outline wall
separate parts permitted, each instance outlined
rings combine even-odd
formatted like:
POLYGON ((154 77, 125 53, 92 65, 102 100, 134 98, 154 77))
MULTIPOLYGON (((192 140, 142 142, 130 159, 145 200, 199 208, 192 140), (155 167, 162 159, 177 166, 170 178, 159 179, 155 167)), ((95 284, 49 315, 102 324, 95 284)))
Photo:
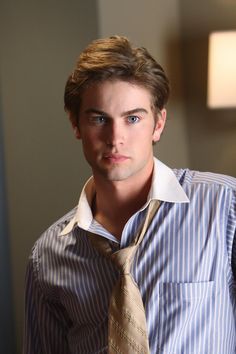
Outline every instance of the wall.
POLYGON ((187 132, 190 157, 190 167, 194 169, 207 170, 223 173, 236 176, 235 152, 236 150, 236 109, 209 110, 206 106, 207 74, 208 46, 208 36, 211 31, 221 30, 236 29, 236 2, 232 0, 225 0, 190 2, 187 0, 180 0, 181 25, 182 49, 181 48, 182 57, 181 61, 182 67, 184 90, 184 99, 186 107, 187 121, 187 132))
MULTIPOLYGON (((80 1, 30 1, 2 0, 0 12, 1 54, 1 69, 0 82, 2 98, 2 111, 6 173, 11 259, 15 323, 17 336, 17 353, 21 353, 21 347, 23 320, 23 297, 25 266, 31 247, 43 230, 77 203, 80 188, 90 172, 83 160, 80 145, 74 137, 63 108, 63 94, 65 82, 81 49, 97 36, 97 15, 96 2, 92 0, 80 1)), ((4 324, 0 323, 1 329, 4 324)))
POLYGON ((9 235, 7 221, 7 216, 6 193, 5 187, 4 150, 2 124, 2 119, 1 108, 0 111, 0 311, 1 317, 0 321, 4 321, 4 323, 0 323, 0 353, 15 354, 15 340, 12 301, 11 267, 10 260, 10 254, 9 235))

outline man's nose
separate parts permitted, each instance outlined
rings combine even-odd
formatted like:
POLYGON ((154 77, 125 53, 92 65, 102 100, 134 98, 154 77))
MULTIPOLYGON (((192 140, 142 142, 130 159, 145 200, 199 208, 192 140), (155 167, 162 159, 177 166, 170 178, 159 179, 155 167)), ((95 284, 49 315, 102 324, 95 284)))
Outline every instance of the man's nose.
POLYGON ((123 144, 125 136, 125 133, 124 128, 120 122, 111 122, 109 126, 107 137, 107 143, 112 145, 112 146, 116 145, 123 144))

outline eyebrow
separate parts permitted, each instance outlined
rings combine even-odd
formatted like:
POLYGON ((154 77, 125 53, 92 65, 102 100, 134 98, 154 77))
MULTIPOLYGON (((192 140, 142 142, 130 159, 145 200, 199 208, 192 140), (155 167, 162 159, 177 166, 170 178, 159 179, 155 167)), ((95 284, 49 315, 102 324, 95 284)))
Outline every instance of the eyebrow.
POLYGON ((130 110, 122 113, 121 115, 123 116, 130 115, 137 113, 144 113, 148 114, 148 111, 146 109, 142 108, 137 108, 130 110))
MULTIPOLYGON (((130 115, 137 113, 144 113, 148 114, 148 111, 145 109, 140 107, 139 109, 139 107, 134 109, 126 111, 125 111, 121 113, 121 116, 125 116, 130 115)), ((85 111, 86 115, 87 114, 93 113, 106 116, 108 116, 110 115, 105 112, 101 110, 93 108, 90 108, 85 111)))
POLYGON ((88 108, 90 109, 85 110, 85 114, 89 114, 93 113, 101 115, 103 115, 108 116, 106 115, 108 114, 103 111, 96 109, 92 108, 88 108))

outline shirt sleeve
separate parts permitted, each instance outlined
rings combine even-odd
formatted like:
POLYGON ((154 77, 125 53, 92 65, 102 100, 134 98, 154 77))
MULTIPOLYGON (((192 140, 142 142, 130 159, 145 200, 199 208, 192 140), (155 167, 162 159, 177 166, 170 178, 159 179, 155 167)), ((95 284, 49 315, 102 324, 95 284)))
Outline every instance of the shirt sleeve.
POLYGON ((67 339, 68 328, 68 324, 63 313, 63 309, 60 305, 49 300, 44 294, 35 273, 32 258, 30 258, 26 272, 25 295, 25 322, 24 335, 23 354, 69 354, 70 352, 67 339))
POLYGON ((228 230, 231 235, 232 239, 233 237, 232 250, 232 261, 231 261, 234 278, 236 281, 236 193, 234 193, 233 197, 233 201, 230 210, 228 225, 228 230))

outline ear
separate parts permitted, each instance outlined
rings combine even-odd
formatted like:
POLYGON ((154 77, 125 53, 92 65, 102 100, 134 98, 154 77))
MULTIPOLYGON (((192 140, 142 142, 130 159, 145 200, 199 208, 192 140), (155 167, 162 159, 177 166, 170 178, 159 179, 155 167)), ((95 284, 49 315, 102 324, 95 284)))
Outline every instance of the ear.
POLYGON ((76 117, 71 113, 73 112, 67 112, 68 116, 72 126, 75 136, 77 139, 81 139, 81 137, 77 121, 76 117))
POLYGON ((165 126, 167 113, 166 109, 162 109, 158 114, 158 116, 156 122, 155 128, 153 134, 153 142, 156 142, 160 140, 162 132, 163 132, 165 126))

